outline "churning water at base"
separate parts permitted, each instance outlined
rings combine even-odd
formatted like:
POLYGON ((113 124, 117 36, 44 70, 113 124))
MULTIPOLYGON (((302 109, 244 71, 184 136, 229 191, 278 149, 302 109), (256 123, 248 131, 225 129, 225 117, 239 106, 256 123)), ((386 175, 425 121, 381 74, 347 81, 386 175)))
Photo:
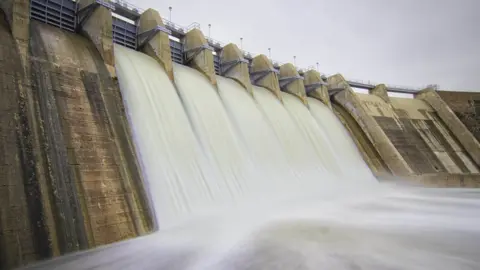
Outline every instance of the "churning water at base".
POLYGON ((467 189, 434 189, 378 183, 366 166, 352 141, 335 115, 319 101, 309 99, 310 108, 305 107, 296 97, 284 93, 283 105, 269 90, 256 87, 254 99, 234 81, 218 76, 218 90, 210 85, 200 73, 187 67, 175 65, 175 84, 169 81, 163 70, 152 58, 116 45, 115 50, 118 77, 143 172, 155 210, 159 229, 156 233, 94 250, 70 255, 39 265, 37 269, 447 269, 478 269, 480 262, 480 191, 467 189))

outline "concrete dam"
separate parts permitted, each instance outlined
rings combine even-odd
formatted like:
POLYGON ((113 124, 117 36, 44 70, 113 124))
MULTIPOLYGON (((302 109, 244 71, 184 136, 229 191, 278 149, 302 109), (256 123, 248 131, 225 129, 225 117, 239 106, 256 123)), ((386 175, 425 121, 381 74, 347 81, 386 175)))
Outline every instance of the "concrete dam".
POLYGON ((480 263, 480 189, 480 108, 480 94, 432 89, 403 89, 383 84, 367 85, 350 81, 339 74, 326 76, 313 69, 300 69, 289 63, 279 65, 264 55, 252 56, 231 43, 226 45, 204 37, 198 27, 184 28, 164 19, 153 9, 141 11, 121 2, 93 0, 0 0, 0 269, 23 267, 38 269, 316 269, 321 266, 330 269, 475 269, 480 263), (409 93, 413 98, 391 97, 388 92, 409 93), (368 94, 357 92, 357 88, 368 90, 368 94))

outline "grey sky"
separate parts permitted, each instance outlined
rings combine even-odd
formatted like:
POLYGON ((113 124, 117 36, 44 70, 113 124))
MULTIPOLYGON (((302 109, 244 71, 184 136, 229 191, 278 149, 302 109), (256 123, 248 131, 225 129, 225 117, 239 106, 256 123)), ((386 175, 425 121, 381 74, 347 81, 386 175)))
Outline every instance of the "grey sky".
POLYGON ((208 36, 208 24, 211 23, 211 37, 224 42, 232 42, 239 44, 240 37, 243 37, 243 48, 255 54, 260 53, 268 54, 268 47, 272 47, 272 58, 282 62, 293 62, 293 55, 297 56, 297 65, 301 67, 313 66, 319 61, 321 72, 330 74, 339 72, 348 78, 395 84, 414 86, 422 86, 433 83, 439 84, 442 89, 480 91, 480 0, 315 0, 292 1, 280 0, 248 0, 236 1, 208 0, 139 0, 130 2, 140 7, 157 9, 161 15, 168 19, 168 7, 173 6, 172 21, 185 26, 193 22, 200 22, 204 34, 208 36))

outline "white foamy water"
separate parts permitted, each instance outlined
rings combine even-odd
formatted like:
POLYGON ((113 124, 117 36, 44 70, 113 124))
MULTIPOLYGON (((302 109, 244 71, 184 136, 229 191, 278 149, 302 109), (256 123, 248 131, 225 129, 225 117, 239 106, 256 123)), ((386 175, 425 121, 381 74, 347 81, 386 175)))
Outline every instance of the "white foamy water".
POLYGON ((324 137, 324 141, 328 142, 328 149, 335 152, 337 165, 341 170, 344 176, 350 178, 356 178, 362 176, 366 178, 370 178, 371 172, 370 170, 363 160, 363 159, 350 135, 343 125, 332 111, 319 100, 309 97, 308 101, 311 113, 315 119, 324 137), (355 170, 350 169, 355 167, 355 170))
POLYGON ((140 53, 115 46, 117 72, 143 173, 155 208, 159 231, 150 235, 85 252, 65 256, 34 267, 41 269, 308 269, 480 269, 480 190, 464 189, 432 189, 396 184, 379 184, 368 169, 351 139, 335 115, 319 101, 309 99, 309 109, 295 97, 284 93, 284 105, 266 89, 255 87, 255 100, 233 80, 218 77, 218 90, 210 85, 200 73, 184 66, 175 65, 175 87, 168 79, 163 70, 155 61, 140 53))

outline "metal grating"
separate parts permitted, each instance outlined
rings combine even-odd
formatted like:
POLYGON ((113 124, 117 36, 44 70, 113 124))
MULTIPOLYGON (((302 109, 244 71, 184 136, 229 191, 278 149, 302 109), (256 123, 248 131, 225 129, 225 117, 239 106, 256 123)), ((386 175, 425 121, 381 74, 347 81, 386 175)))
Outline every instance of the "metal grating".
POLYGON ((77 22, 76 13, 76 3, 71 0, 31 0, 30 7, 30 12, 31 18, 72 32, 75 32, 77 22))
POLYGON ((170 39, 170 44, 172 61, 178 63, 182 64, 184 63, 183 52, 183 44, 180 42, 175 41, 170 39))
POLYGON ((213 55, 214 63, 215 72, 218 76, 220 73, 220 57, 217 55, 213 55))
POLYGON ((114 17, 112 18, 113 38, 113 42, 126 47, 136 50, 137 46, 137 29, 136 25, 130 23, 114 17))

